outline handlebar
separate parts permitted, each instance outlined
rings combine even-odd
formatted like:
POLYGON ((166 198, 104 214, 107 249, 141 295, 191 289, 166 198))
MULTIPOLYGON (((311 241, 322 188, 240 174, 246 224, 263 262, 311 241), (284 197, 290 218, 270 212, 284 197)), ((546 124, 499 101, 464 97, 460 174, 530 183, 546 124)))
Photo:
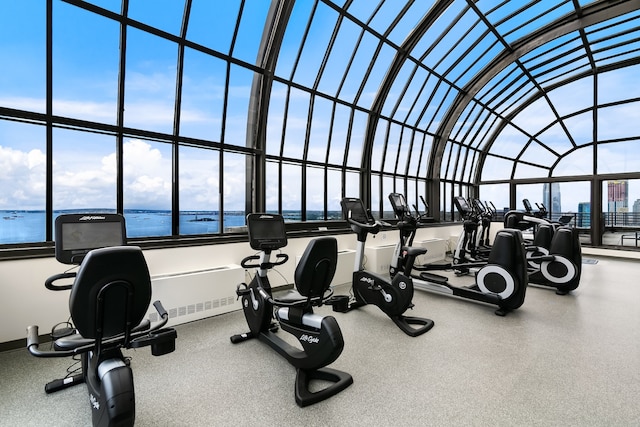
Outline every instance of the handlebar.
POLYGON ((168 318, 168 314, 166 310, 164 308, 162 304, 159 300, 158 300, 153 303, 153 304, 157 312, 162 319, 168 318))
POLYGON ((382 226, 390 226, 390 224, 375 220, 373 224, 366 223, 362 223, 354 220, 352 218, 348 218, 347 221, 351 224, 356 226, 370 234, 377 234, 382 226))
POLYGON ((39 341, 38 332, 39 329, 37 325, 32 325, 27 328, 27 348, 31 349, 31 346, 35 345, 37 349, 39 345, 39 341))
POLYGON ((68 290, 72 289, 73 284, 63 285, 56 285, 52 282, 54 282, 61 279, 74 278, 76 277, 76 272, 65 272, 67 273, 62 273, 54 275, 46 279, 45 283, 45 287, 50 290, 57 291, 64 290, 68 290))
MULTIPOLYGON (((45 351, 39 349, 39 338, 38 334, 39 328, 36 324, 27 327, 27 333, 26 342, 28 351, 34 356, 47 358, 52 357, 65 357, 83 353, 95 349, 95 342, 91 341, 90 343, 79 346, 69 350, 61 350, 57 351, 53 350, 45 351)), ((129 344, 132 348, 147 345, 145 340, 148 336, 153 338, 153 333, 159 330, 168 323, 169 317, 167 312, 159 300, 152 303, 162 320, 147 329, 131 333, 129 336, 129 344), (136 344, 134 340, 141 340, 141 344, 136 344)), ((109 345, 121 343, 125 341, 125 335, 121 334, 101 341, 103 345, 109 345)))
POLYGON ((260 260, 261 256, 259 255, 253 255, 245 257, 241 262, 241 266, 244 268, 257 268, 270 269, 274 267, 279 266, 287 262, 289 258, 288 254, 280 253, 276 255, 276 262, 260 263, 252 263, 252 261, 260 260))

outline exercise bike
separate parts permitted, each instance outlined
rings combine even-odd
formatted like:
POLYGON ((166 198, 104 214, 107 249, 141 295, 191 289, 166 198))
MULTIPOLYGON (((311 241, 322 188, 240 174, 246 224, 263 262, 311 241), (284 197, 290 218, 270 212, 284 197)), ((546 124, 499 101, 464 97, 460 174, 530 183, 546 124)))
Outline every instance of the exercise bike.
POLYGON ((326 367, 338 358, 344 347, 343 337, 336 319, 331 316, 321 316, 313 312, 313 307, 322 305, 333 293, 329 286, 335 273, 337 258, 337 240, 331 237, 318 238, 311 241, 302 256, 294 274, 296 291, 292 291, 283 298, 273 297, 267 271, 288 261, 288 254, 277 253, 275 261, 271 259, 272 252, 287 246, 287 240, 283 217, 279 215, 263 214, 250 214, 246 217, 251 248, 261 251, 259 255, 245 257, 240 264, 245 268, 255 268, 256 272, 251 282, 238 285, 236 293, 241 300, 243 309, 250 331, 230 338, 234 344, 253 338, 257 338, 271 347, 296 368, 295 397, 296 403, 302 407, 322 401, 340 392, 353 383, 352 377, 347 373, 326 367), (293 335, 301 345, 302 349, 292 346, 277 335, 278 326, 293 335), (314 392, 308 390, 311 380, 319 380, 331 383, 327 388, 314 392))
POLYGON ((135 419, 135 398, 132 368, 120 349, 150 346, 153 356, 160 356, 175 351, 176 330, 162 327, 168 322, 168 314, 158 300, 153 305, 162 320, 153 325, 147 320, 142 321, 148 310, 151 297, 151 283, 148 269, 141 248, 125 245, 124 217, 113 214, 95 214, 91 215, 60 215, 55 221, 55 256, 60 263, 80 265, 77 273, 68 271, 48 278, 44 285, 52 291, 71 290, 69 304, 72 323, 66 327, 52 330, 53 350, 40 350, 39 345, 38 326, 28 326, 27 331, 27 349, 35 357, 66 357, 80 355, 81 373, 50 382, 45 387, 45 393, 51 393, 78 384, 87 383, 93 426, 133 426, 135 419), (74 283, 62 285, 54 282, 72 279, 74 283))
POLYGON ((448 277, 428 272, 433 269, 428 265, 415 265, 417 257, 427 252, 426 248, 411 246, 419 223, 414 215, 412 215, 403 195, 398 193, 391 193, 389 197, 394 211, 399 220, 400 238, 396 246, 390 266, 390 274, 393 278, 399 275, 412 277, 415 289, 437 292, 498 306, 495 315, 504 316, 509 312, 520 307, 524 302, 528 280, 528 275, 524 241, 520 230, 504 229, 497 233, 488 258, 486 262, 460 262, 438 265, 437 269, 446 270, 477 268, 475 283, 467 286, 455 286, 449 283, 448 277))
POLYGON ((364 269, 364 251, 367 234, 377 234, 383 224, 374 220, 366 210, 360 198, 344 198, 341 202, 343 214, 349 223, 351 228, 357 235, 357 243, 355 264, 352 280, 352 291, 354 298, 345 297, 334 297, 333 306, 334 311, 345 312, 370 304, 378 306, 407 335, 414 337, 424 334, 434 326, 434 322, 430 319, 404 315, 406 310, 413 307, 412 299, 414 290, 412 279, 401 274, 396 275, 392 280, 364 269))

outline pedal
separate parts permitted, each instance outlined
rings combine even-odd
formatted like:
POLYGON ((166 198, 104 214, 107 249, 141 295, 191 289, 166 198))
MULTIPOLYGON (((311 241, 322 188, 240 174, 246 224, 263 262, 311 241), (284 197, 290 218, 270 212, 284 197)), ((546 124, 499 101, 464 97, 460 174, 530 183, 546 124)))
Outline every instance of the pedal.
POLYGON ((426 281, 432 282, 438 284, 444 284, 448 283, 448 277, 438 275, 430 273, 423 272, 420 274, 420 278, 426 281))

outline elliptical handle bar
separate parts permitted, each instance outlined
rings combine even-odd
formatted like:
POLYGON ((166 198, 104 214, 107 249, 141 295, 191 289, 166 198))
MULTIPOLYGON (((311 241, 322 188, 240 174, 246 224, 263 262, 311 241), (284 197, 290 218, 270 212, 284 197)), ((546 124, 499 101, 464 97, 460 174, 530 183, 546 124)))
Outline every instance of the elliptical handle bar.
POLYGON ((370 234, 377 234, 380 230, 380 228, 384 225, 389 225, 385 223, 382 223, 376 220, 373 224, 359 222, 351 218, 346 219, 350 224, 354 225, 362 230, 363 230, 370 234))
POLYGON ((76 278, 76 272, 65 272, 67 273, 62 273, 54 275, 46 279, 45 283, 45 287, 50 290, 57 291, 64 290, 68 290, 72 289, 73 284, 63 285, 56 285, 52 282, 62 279, 71 278, 76 278))
POLYGON ((280 266, 288 261, 289 257, 288 254, 280 253, 276 255, 276 262, 260 263, 253 263, 252 261, 260 260, 261 256, 259 255, 253 255, 245 257, 241 262, 241 266, 244 268, 255 268, 270 269, 276 266, 280 266))

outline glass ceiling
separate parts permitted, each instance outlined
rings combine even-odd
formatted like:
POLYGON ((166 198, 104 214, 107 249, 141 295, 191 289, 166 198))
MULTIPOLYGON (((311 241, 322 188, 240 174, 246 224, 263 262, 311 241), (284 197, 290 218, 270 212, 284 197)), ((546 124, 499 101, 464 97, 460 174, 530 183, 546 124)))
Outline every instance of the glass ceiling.
POLYGON ((388 192, 404 192, 411 201, 425 194, 436 213, 456 195, 474 192, 480 185, 564 178, 589 180, 598 175, 640 174, 640 160, 627 155, 640 136, 640 1, 526 0, 231 0, 220 2, 205 0, 46 0, 35 5, 8 1, 0 18, 0 57, 6 65, 0 75, 0 161, 12 178, 0 178, 0 185, 14 192, 0 195, 0 209, 40 209, 50 218, 54 209, 100 206, 118 211, 146 208, 173 212, 171 219, 157 235, 181 235, 184 210, 296 211, 296 220, 333 220, 342 196, 359 195, 376 214, 385 215, 388 192))
MULTIPOLYGON (((609 115, 596 89, 606 73, 636 75, 640 40, 640 1, 562 1, 540 0, 524 2, 486 0, 474 1, 420 1, 410 2, 354 0, 337 2, 296 2, 289 20, 275 72, 276 78, 280 77, 347 104, 353 104, 371 112, 364 138, 364 165, 381 174, 398 174, 404 170, 430 171, 428 177, 459 182, 479 183, 488 181, 560 176, 575 173, 590 175, 599 173, 593 160, 577 169, 562 163, 581 147, 612 141, 600 139, 601 119, 609 115), (421 164, 410 164, 417 147, 431 151, 421 164), (420 142, 424 137, 435 142, 431 146, 420 142), (409 130, 413 137, 400 136, 409 130), (483 168, 484 164, 501 166, 483 168)), ((631 126, 615 139, 636 139, 639 133, 631 126)), ((626 95, 623 88, 613 103, 622 103, 626 95)))

